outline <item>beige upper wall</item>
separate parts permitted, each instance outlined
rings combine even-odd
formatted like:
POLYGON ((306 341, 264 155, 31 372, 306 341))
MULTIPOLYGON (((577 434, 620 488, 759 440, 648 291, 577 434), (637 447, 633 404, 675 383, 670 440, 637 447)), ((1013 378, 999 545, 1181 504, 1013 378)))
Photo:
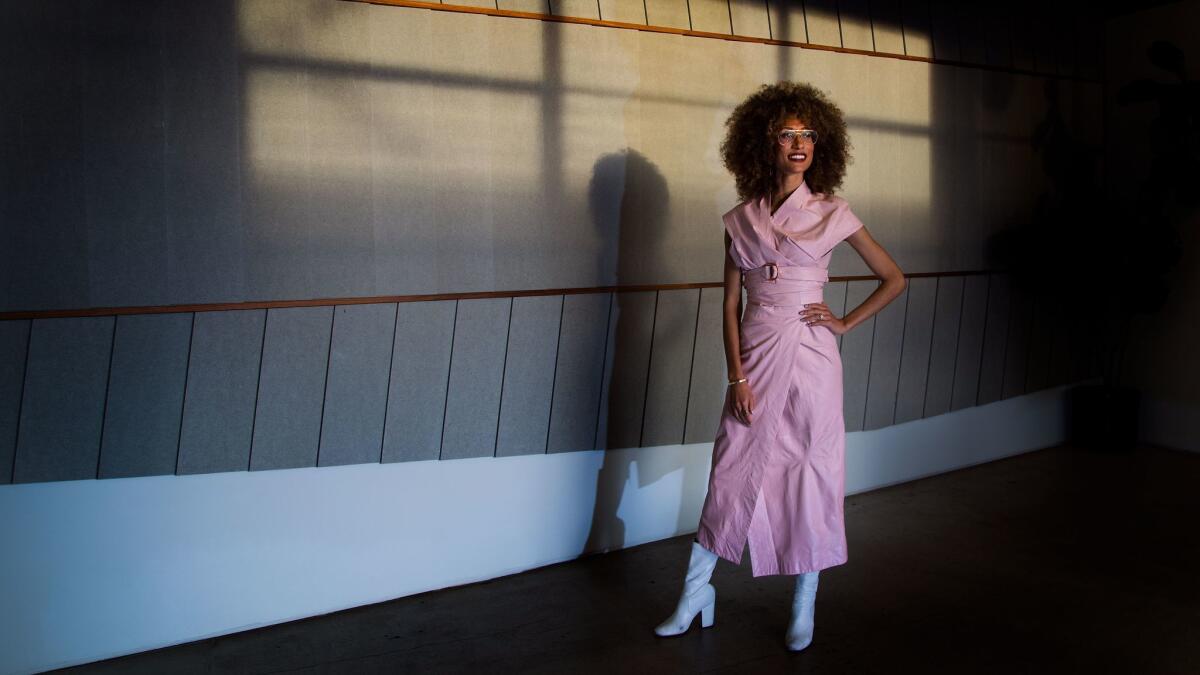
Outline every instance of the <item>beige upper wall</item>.
MULTIPOLYGON (((86 4, 26 4, 9 29, 37 37, 23 54, 16 114, 33 133, 15 143, 30 175, 42 170, 35 157, 54 157, 55 179, 9 190, 11 207, 30 227, 10 235, 0 257, 1 310, 168 304, 716 281, 722 276, 721 214, 737 203, 732 181, 717 157, 724 122, 734 106, 760 84, 785 78, 811 82, 828 91, 847 113, 855 154, 842 194, 907 273, 981 268, 986 237, 1027 213, 1045 181, 1028 139, 1045 112, 1041 77, 850 54, 593 26, 326 0, 229 0, 203 6, 165 2, 139 21, 86 4), (41 84, 48 63, 67 64, 52 92, 41 84), (64 24, 78 27, 65 39, 51 39, 64 24)), ((1099 138, 1100 86, 1063 80, 1065 112, 1084 137, 1099 138)), ((869 272, 849 247, 839 247, 831 268, 836 275, 869 272)), ((753 4, 739 4, 734 23, 746 23, 753 4)))
MULTIPOLYGON (((1040 179, 1028 136, 1044 111, 1041 78, 856 55, 587 26, 344 3, 334 13, 342 40, 329 49, 327 32, 309 41, 279 43, 273 38, 313 28, 302 12, 275 13, 272 3, 244 3, 240 18, 243 50, 265 62, 244 72, 248 171, 255 181, 286 191, 300 162, 312 167, 317 149, 344 156, 318 170, 319 181, 371 182, 375 204, 373 231, 381 256, 396 259, 378 270, 378 289, 430 291, 706 281, 720 279, 721 214, 736 203, 732 182, 717 156, 725 117, 757 85, 783 77, 811 82, 829 92, 848 115, 856 155, 843 191, 869 228, 909 272, 981 267, 986 235, 1028 211, 1040 179), (373 69, 371 76, 345 83, 345 97, 315 102, 289 69, 274 69, 269 63, 280 56, 320 66, 328 59, 373 69), (330 120, 333 125, 283 143, 266 129, 292 124, 277 113, 327 104, 331 110, 311 110, 309 121, 330 120), (625 164, 614 156, 628 149, 645 159, 640 185, 620 176, 625 164), (349 119, 359 141, 357 146, 336 133, 349 119), (611 188, 596 199, 588 192, 596 179, 611 188), (620 210, 623 196, 641 207, 620 210), (265 136, 274 141, 266 148, 252 141, 265 136), (326 147, 321 131, 336 135, 326 147)), ((1086 133, 1096 133, 1099 121, 1077 113, 1096 109, 1099 86, 1067 83, 1067 102, 1086 133)), ((834 262, 836 273, 867 271, 848 248, 834 262)))

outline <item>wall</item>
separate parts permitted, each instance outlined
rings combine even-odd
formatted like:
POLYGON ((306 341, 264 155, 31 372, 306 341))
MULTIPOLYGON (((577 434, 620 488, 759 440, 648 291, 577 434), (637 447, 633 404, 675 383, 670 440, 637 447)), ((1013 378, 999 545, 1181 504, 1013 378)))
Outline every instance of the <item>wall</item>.
MULTIPOLYGON (((326 1, 247 2, 146 2, 122 13, 101 2, 8 4, 0 28, 13 106, 4 106, 5 149, 0 311, 708 282, 721 278, 720 216, 736 199, 715 152, 728 110, 761 82, 792 77, 826 88, 847 113, 856 154, 843 194, 906 272, 952 272, 986 267, 990 239, 1027 215, 1045 181, 1028 138, 1045 113, 1044 79, 1059 82, 1063 114, 1084 137, 1098 138, 1100 84, 1058 75, 1095 75, 1095 60, 1056 48, 1066 33, 997 34, 986 17, 942 6, 892 17, 812 1, 806 8, 699 2, 662 18, 717 32, 778 34, 790 40, 950 59, 946 64, 574 24, 326 1)), ((0 320, 0 483, 0 534, 13 552, 0 576, 14 602, 3 614, 5 671, 52 667, 293 619, 694 531, 722 389, 716 288, 676 290, 274 309, 0 320), (560 404, 574 421, 553 431, 560 404)), ((1090 375, 1071 356, 1080 336, 1055 320, 1055 301, 1011 289, 1003 274, 914 278, 904 296, 839 341, 845 364, 850 488, 865 489, 1057 443, 1062 440, 1060 386, 1090 375)), ((827 300, 851 310, 876 284, 858 279, 829 284, 827 300)), ((830 265, 834 275, 870 272, 845 246, 830 265)))
MULTIPOLYGON (((1043 49, 1054 40, 980 51, 971 22, 946 30, 946 8, 903 18, 900 42, 877 14, 864 35, 854 12, 789 11, 762 18, 785 34, 803 24, 807 39, 866 50, 852 54, 603 27, 343 2, 186 4, 146 2, 142 12, 113 13, 100 3, 10 7, 13 54, 32 66, 9 71, 21 105, 7 112, 16 151, 6 232, 8 307, 34 308, 386 296, 370 304, 105 316, 0 320, 0 482, 68 480, 568 451, 702 441, 712 431, 722 398, 717 288, 395 304, 385 297, 413 293, 711 282, 720 275, 720 214, 733 203, 731 182, 715 158, 724 116, 746 92, 778 75, 807 79, 827 89, 846 109, 857 154, 844 193, 907 273, 980 269, 991 240, 1027 217, 1046 180, 1030 137, 1050 110, 1040 73, 1089 72, 1088 60, 1043 49), (1018 73, 878 57, 868 48, 909 50, 1018 73), (41 72, 53 66, 67 86, 46 90, 41 72)), ((845 362, 847 428, 866 429, 955 410, 1087 376, 1070 361, 1079 336, 1055 312, 1062 299, 996 276, 915 278, 902 297, 840 342, 845 362)), ((1095 81, 1051 78, 1060 90, 1056 111, 1085 139, 1098 135, 1095 81)), ((830 306, 851 309, 874 289, 873 280, 830 283, 830 306)), ((831 263, 833 274, 870 272, 846 246, 831 263)))
MULTIPOLYGON (((5 107, 7 172, 6 228, 0 254, 0 311, 366 296, 719 280, 722 261, 720 215, 737 201, 716 153, 728 111, 759 84, 784 78, 808 81, 828 91, 847 113, 856 158, 843 193, 909 273, 981 268, 986 238, 1030 207, 1041 179, 1028 135, 1044 112, 1042 76, 631 30, 322 0, 180 3, 147 1, 121 12, 102 2, 24 3, 4 8, 6 80, 14 104, 5 107), (620 209, 627 189, 634 189, 637 209, 620 209)), ((1086 138, 1098 138, 1098 86, 1087 26, 1041 36, 975 34, 991 17, 935 5, 902 24, 848 5, 835 13, 814 2, 807 16, 792 6, 770 24, 793 39, 929 54, 964 63, 1080 73, 1094 81, 1062 79, 1064 113, 1086 138), (1058 39, 1079 43, 1078 55, 1053 51, 1058 39), (983 46, 1012 41, 1013 49, 984 51, 983 46)), ((831 265, 834 275, 868 272, 851 250, 840 250, 831 265)))
MULTIPOLYGON (((1142 398, 1140 434, 1145 441, 1173 448, 1200 451, 1200 427, 1194 422, 1200 405, 1200 359, 1194 347, 1200 342, 1200 320, 1195 309, 1200 305, 1200 212, 1189 212, 1172 199, 1168 211, 1175 216, 1170 226, 1178 232, 1181 246, 1176 266, 1164 278, 1170 289, 1165 303, 1157 313, 1129 317, 1134 342, 1124 374, 1128 383, 1141 389, 1142 398)), ((1123 194, 1132 204, 1147 198, 1140 186, 1148 178, 1153 161, 1153 137, 1159 130, 1157 118, 1164 113, 1156 102, 1121 104, 1117 99, 1122 86, 1143 78, 1168 86, 1180 86, 1180 78, 1152 65, 1146 52, 1155 40, 1167 40, 1184 52, 1184 75, 1193 93, 1200 84, 1200 48, 1196 44, 1194 27, 1200 24, 1200 1, 1170 3, 1154 9, 1127 14, 1107 23, 1106 56, 1111 75, 1105 103, 1109 129, 1121 130, 1120 142, 1106 144, 1122 159, 1110 177, 1114 194, 1123 194)), ((1168 143, 1181 148, 1191 144, 1193 163, 1200 162, 1200 149, 1197 145, 1196 104, 1191 103, 1191 140, 1170 130, 1168 143)), ((1195 174, 1181 188, 1186 193, 1194 193, 1195 174)), ((1141 251, 1140 242, 1133 242, 1134 250, 1141 251)))

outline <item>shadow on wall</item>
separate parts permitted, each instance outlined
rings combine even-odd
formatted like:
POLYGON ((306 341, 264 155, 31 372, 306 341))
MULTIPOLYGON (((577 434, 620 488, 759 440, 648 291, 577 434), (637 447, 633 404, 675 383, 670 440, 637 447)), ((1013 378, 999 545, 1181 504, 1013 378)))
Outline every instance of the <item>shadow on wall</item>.
MULTIPOLYGON (((608 450, 598 475, 593 520, 583 554, 623 548, 626 544, 626 524, 618 515, 621 497, 631 474, 632 454, 619 449, 641 447, 649 358, 654 343, 645 341, 645 327, 662 314, 656 313, 657 291, 631 291, 613 293, 609 336, 612 358, 606 368, 609 396, 598 427, 596 448, 608 450)), ((615 283, 621 287, 653 282, 655 264, 669 254, 660 247, 669 220, 670 196, 667 181, 657 167, 638 151, 628 149, 602 156, 595 164, 589 187, 589 208, 598 239, 611 243, 598 262, 597 278, 603 278, 615 271, 615 283)), ((681 468, 676 461, 646 463, 644 458, 637 467, 638 487, 644 487, 681 468)), ((659 336, 691 331, 691 326, 653 326, 652 335, 659 336)), ((684 478, 684 493, 691 491, 687 484, 705 479, 691 470, 684 478)))
POLYGON ((1144 167, 1133 163, 1140 154, 1132 147, 1138 136, 1127 131, 1105 141, 1111 148, 1087 145, 1066 122, 1060 106, 1058 80, 1045 81, 1045 114, 1032 139, 1051 188, 1041 195, 1031 221, 1014 225, 990 242, 994 260, 1011 268, 1014 282, 1026 290, 1050 295, 1070 322, 1083 328, 1095 338, 1082 345, 1107 386, 1121 386, 1126 356, 1143 319, 1112 321, 1112 307, 1122 308, 1127 314, 1149 316, 1162 310, 1172 292, 1172 272, 1182 257, 1183 241, 1180 229, 1196 206, 1194 186, 1200 163, 1195 125, 1198 110, 1194 93, 1198 84, 1185 80, 1182 53, 1176 46, 1159 40, 1147 51, 1150 62, 1179 81, 1166 84, 1145 80, 1126 83, 1117 92, 1119 105, 1155 104, 1159 112, 1148 132, 1149 146, 1144 167), (1122 189, 1110 192, 1103 190, 1105 169, 1113 171, 1122 189), (1097 291, 1097 275, 1110 276, 1112 280, 1097 291), (1109 166, 1104 164, 1105 150, 1117 152, 1109 166))

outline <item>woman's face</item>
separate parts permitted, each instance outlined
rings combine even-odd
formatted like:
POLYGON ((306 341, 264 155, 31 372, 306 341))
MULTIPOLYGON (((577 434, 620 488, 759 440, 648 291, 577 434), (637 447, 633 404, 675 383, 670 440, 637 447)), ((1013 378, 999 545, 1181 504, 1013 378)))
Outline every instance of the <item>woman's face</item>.
POLYGON ((815 147, 814 143, 798 134, 786 145, 778 142, 778 138, 781 133, 790 129, 797 131, 810 128, 797 117, 790 116, 785 118, 781 126, 776 132, 776 164, 782 179, 786 180, 790 176, 798 174, 802 177, 804 173, 812 164, 815 147))

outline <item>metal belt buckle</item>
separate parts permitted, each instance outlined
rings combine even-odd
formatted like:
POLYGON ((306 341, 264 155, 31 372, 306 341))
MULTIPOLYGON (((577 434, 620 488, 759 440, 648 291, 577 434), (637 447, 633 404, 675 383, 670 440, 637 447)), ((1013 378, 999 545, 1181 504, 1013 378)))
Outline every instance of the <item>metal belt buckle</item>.
POLYGON ((777 279, 779 275, 778 266, 774 262, 770 263, 766 263, 765 267, 769 268, 768 273, 767 280, 773 281, 777 279))

